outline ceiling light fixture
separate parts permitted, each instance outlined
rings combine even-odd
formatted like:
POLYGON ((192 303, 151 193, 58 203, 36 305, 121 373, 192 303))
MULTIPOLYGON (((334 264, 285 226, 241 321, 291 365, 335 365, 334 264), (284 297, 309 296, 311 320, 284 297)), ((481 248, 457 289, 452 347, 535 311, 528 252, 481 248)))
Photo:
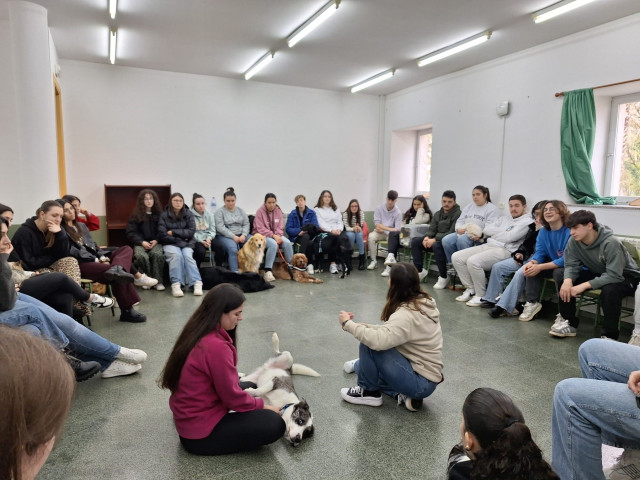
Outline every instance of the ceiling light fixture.
POLYGON ((392 68, 374 76, 355 85, 351 88, 351 92, 354 93, 367 88, 390 78, 394 76, 396 69, 392 68))
POLYGON ((109 12, 112 19, 115 19, 117 11, 117 0, 109 0, 109 12))
POLYGON ((426 55, 417 60, 418 66, 421 67, 468 49, 485 42, 491 37, 492 31, 488 29, 487 31, 461 41, 457 43, 426 55))
POLYGON ((531 14, 535 23, 540 23, 573 10, 583 6, 594 1, 595 0, 564 0, 531 14))
POLYGON ((293 32, 287 39, 287 45, 291 48, 336 12, 341 1, 342 0, 331 0, 293 32))
POLYGON ((245 72, 244 76, 245 80, 248 80, 261 70, 268 64, 272 61, 275 55, 275 52, 269 51, 255 63, 245 72))
POLYGON ((115 63, 116 55, 117 33, 117 30, 113 29, 110 30, 109 41, 109 55, 110 63, 113 64, 115 63))

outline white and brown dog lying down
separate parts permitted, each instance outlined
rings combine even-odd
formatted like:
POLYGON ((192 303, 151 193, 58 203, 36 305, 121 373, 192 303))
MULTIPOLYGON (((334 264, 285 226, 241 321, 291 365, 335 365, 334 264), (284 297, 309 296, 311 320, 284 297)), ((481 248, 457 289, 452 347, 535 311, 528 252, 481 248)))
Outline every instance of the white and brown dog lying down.
POLYGON ((306 255, 299 253, 293 255, 291 262, 291 267, 283 262, 275 263, 272 270, 276 279, 293 280, 297 282, 308 283, 323 283, 323 280, 311 276, 306 270, 308 262, 306 255))
POLYGON ((285 438, 294 446, 298 446, 304 438, 310 437, 314 433, 313 418, 307 402, 296 394, 293 384, 292 375, 296 374, 310 376, 320 376, 316 371, 303 365, 294 363, 291 353, 287 351, 279 352, 279 336, 274 332, 272 336, 272 340, 276 356, 271 358, 249 375, 240 374, 241 382, 251 382, 257 385, 257 388, 246 388, 246 392, 255 397, 262 397, 266 404, 280 408, 286 425, 285 438))

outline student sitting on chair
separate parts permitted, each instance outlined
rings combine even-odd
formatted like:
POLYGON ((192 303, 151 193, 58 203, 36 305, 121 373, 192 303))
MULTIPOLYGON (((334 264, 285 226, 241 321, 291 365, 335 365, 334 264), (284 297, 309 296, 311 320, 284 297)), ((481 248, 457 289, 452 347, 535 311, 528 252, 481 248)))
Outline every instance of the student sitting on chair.
MULTIPOLYGON (((387 195, 385 204, 378 206, 374 212, 374 230, 369 233, 368 240, 369 254, 371 261, 367 268, 369 270, 375 269, 377 265, 377 243, 381 241, 387 241, 390 233, 395 231, 399 232, 402 224, 402 213, 396 205, 398 197, 398 193, 394 190, 390 190, 387 195)), ((386 267, 383 276, 388 276, 392 264, 396 262, 394 254, 389 253, 385 261, 386 267)))

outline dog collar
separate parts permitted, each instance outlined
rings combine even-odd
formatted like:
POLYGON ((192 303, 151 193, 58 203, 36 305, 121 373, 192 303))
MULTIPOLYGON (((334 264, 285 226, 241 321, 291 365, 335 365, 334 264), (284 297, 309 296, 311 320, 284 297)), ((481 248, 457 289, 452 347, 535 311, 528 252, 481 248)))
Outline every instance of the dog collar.
POLYGON ((294 270, 301 271, 305 271, 307 270, 297 267, 296 267, 290 264, 288 264, 288 268, 294 270))
POLYGON ((288 403, 290 404, 285 404, 280 410, 281 414, 283 414, 285 410, 293 405, 293 403, 288 403))

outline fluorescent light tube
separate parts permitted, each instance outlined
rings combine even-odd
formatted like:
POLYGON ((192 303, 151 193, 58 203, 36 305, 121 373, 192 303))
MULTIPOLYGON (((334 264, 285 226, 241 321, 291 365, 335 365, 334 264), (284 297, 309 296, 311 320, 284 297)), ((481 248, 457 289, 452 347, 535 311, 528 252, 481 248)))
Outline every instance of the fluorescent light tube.
POLYGON ((109 9, 110 17, 113 19, 115 19, 117 11, 117 0, 109 0, 109 9))
POLYGON ((421 67, 468 49, 485 42, 491 37, 492 32, 490 30, 474 36, 452 45, 431 53, 422 57, 417 60, 418 66, 421 67))
POLYGON ((583 6, 594 1, 595 0, 564 0, 534 13, 533 12, 532 16, 535 23, 540 23, 583 6))
POLYGON ((255 63, 245 72, 244 76, 246 80, 248 80, 257 73, 261 70, 268 64, 272 61, 275 55, 275 52, 269 51, 255 63))
POLYGON ((336 12, 340 3, 340 0, 332 0, 325 5, 293 32, 287 39, 287 45, 291 48, 336 12))
POLYGON ((117 33, 116 29, 111 29, 110 32, 109 51, 109 55, 110 63, 113 64, 115 63, 116 55, 117 33))
POLYGON ((355 85, 351 88, 351 92, 354 93, 367 88, 390 78, 395 75, 395 69, 389 69, 366 80, 355 85))

